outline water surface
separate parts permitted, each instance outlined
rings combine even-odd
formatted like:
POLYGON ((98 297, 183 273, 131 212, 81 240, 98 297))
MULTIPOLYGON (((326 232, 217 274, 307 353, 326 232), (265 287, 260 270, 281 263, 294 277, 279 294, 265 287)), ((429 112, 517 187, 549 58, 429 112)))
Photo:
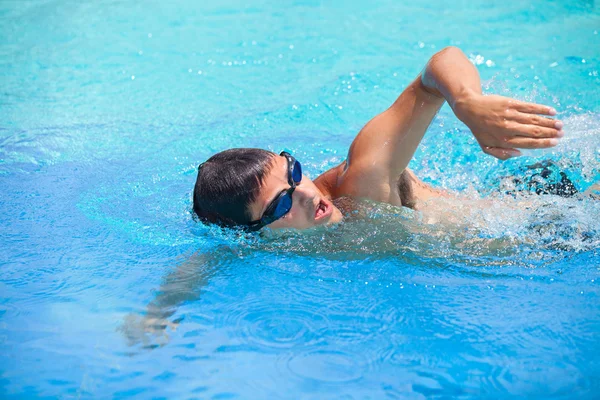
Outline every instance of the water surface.
POLYGON ((190 216, 191 194, 197 165, 218 150, 242 146, 292 151, 312 178, 342 160, 353 137, 369 119, 389 106, 433 53, 448 45, 460 46, 479 69, 486 91, 553 105, 565 123, 565 138, 559 147, 502 163, 484 155, 464 126, 445 107, 437 117, 410 167, 433 185, 467 193, 470 198, 497 196, 498 178, 541 160, 555 160, 583 191, 600 178, 599 128, 600 12, 596 1, 411 2, 227 1, 206 4, 188 0, 131 2, 120 0, 84 3, 68 0, 0 2, 0 352, 0 393, 3 398, 57 397, 222 398, 595 398, 600 388, 598 203, 545 197, 535 209, 515 211, 506 198, 467 220, 472 208, 455 203, 460 225, 423 224, 413 212, 374 205, 368 220, 302 236, 247 238, 197 225, 190 216))

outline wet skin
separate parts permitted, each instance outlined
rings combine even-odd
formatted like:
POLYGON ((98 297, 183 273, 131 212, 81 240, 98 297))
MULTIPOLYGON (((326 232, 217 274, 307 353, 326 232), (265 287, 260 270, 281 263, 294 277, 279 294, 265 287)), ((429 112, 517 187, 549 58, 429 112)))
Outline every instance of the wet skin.
MULTIPOLYGON (((458 48, 448 47, 432 56, 422 73, 410 84, 387 110, 376 116, 363 127, 350 146, 346 160, 317 178, 314 182, 305 177, 292 195, 293 205, 291 210, 285 217, 270 224, 269 228, 292 228, 303 229, 339 221, 343 216, 330 200, 345 197, 369 200, 403 206, 419 209, 419 204, 434 198, 449 196, 444 191, 436 190, 421 182, 407 167, 431 122, 444 103, 448 102, 454 113, 471 131, 485 153, 503 160, 520 155, 519 149, 549 148, 555 146, 563 135, 562 122, 551 118, 557 111, 548 106, 518 101, 507 97, 493 95, 483 96, 478 70, 458 48), (403 201, 407 193, 411 194, 410 202, 403 201), (404 173, 404 185, 398 184, 404 173)), ((252 219, 259 219, 272 200, 289 187, 287 176, 287 163, 285 157, 275 156, 272 167, 263 183, 258 198, 250 207, 252 219)))

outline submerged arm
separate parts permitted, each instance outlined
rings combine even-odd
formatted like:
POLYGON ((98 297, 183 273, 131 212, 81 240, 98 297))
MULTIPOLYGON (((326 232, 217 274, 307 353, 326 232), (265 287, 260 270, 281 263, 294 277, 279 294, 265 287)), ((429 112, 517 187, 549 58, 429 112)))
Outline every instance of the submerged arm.
POLYGON ((227 249, 217 248, 213 253, 196 253, 167 275, 153 298, 147 306, 145 314, 140 315, 134 314, 129 314, 120 328, 127 338, 130 345, 144 343, 145 347, 155 347, 159 338, 167 338, 166 332, 167 328, 175 328, 178 322, 170 320, 179 305, 187 301, 192 301, 199 298, 201 289, 208 284, 209 280, 215 275, 220 265, 223 265, 224 258, 233 253, 227 249))
POLYGON ((478 71, 458 48, 449 47, 435 54, 430 60, 424 70, 403 92, 391 107, 368 122, 359 133, 350 147, 346 164, 338 170, 335 196, 348 195, 399 204, 397 183, 400 175, 407 167, 432 120, 446 100, 458 117, 470 128, 485 152, 498 158, 504 159, 520 154, 516 148, 544 148, 556 145, 556 138, 563 136, 557 121, 536 114, 554 115, 555 111, 551 107, 522 102, 499 96, 482 96, 478 71))

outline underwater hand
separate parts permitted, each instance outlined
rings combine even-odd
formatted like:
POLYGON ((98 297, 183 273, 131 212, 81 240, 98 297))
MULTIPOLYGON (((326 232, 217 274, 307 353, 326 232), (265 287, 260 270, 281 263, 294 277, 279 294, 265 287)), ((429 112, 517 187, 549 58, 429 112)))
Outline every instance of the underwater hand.
POLYGON ((129 314, 125 318, 123 325, 119 329, 125 336, 130 347, 138 344, 142 344, 144 348, 152 348, 159 347, 167 343, 169 339, 167 328, 175 332, 180 321, 178 320, 171 322, 164 318, 158 318, 133 314, 129 314))
POLYGON ((497 95, 485 96, 473 93, 456 101, 452 106, 457 117, 469 127, 484 152, 502 160, 522 155, 519 149, 532 149, 553 147, 558 144, 558 138, 563 136, 562 128, 563 124, 557 120, 542 115, 554 116, 557 111, 551 107, 521 101, 497 95))

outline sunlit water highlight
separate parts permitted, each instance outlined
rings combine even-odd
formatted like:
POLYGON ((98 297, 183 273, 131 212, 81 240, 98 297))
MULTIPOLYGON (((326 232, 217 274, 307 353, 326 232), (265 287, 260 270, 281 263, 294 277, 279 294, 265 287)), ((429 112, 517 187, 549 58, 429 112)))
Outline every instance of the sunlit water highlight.
POLYGON ((0 398, 62 397, 275 398, 596 398, 600 388, 600 302, 598 298, 600 202, 587 197, 507 195, 503 177, 521 175, 528 165, 550 160, 566 172, 581 192, 600 180, 599 5, 593 1, 416 2, 214 2, 77 2, 66 0, 24 1, 0 3, 0 299, 0 398), (565 123, 566 136, 559 147, 502 163, 484 155, 447 107, 438 115, 411 165, 420 177, 437 186, 462 193, 463 200, 434 202, 421 213, 373 203, 361 203, 361 218, 349 218, 343 225, 301 234, 289 232, 247 236, 198 225, 190 216, 190 195, 197 165, 219 149, 244 146, 293 151, 312 178, 343 160, 351 139, 366 121, 388 106, 434 52, 448 45, 459 45, 478 67, 487 91, 553 105, 565 123))

